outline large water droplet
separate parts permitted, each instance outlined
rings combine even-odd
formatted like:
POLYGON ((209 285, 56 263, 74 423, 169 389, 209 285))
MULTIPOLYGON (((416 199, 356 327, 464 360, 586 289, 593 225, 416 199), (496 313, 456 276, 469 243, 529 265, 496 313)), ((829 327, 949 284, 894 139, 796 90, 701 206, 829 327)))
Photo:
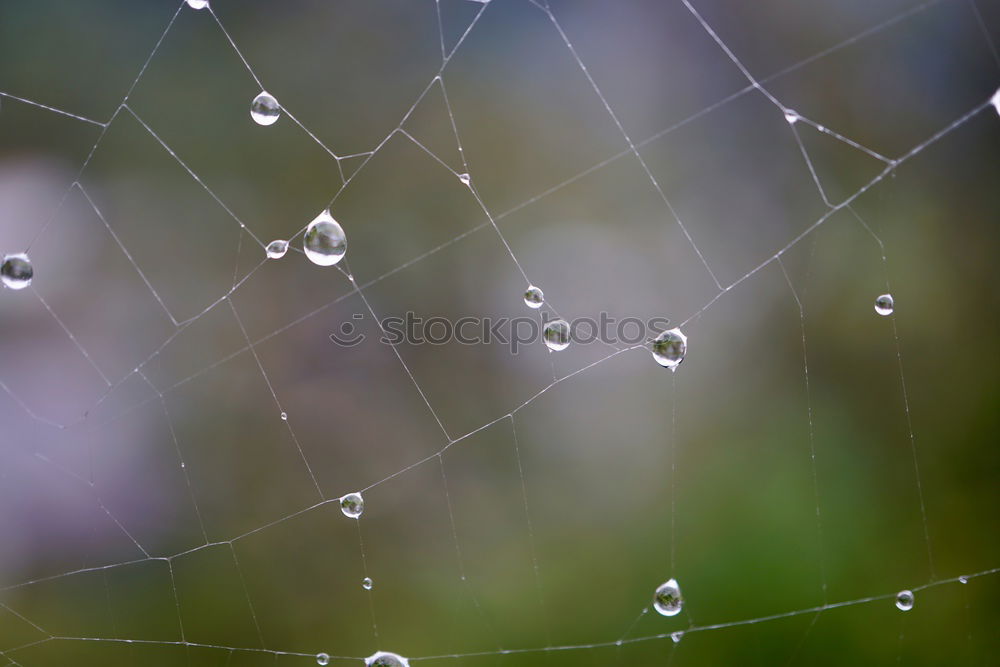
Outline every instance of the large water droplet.
POLYGON ((524 293, 524 302, 530 307, 534 309, 540 308, 544 302, 544 294, 542 290, 536 286, 530 285, 524 293))
POLYGON ((570 329, 569 324, 564 320, 559 319, 549 322, 545 327, 543 335, 545 344, 550 350, 557 351, 563 350, 569 346, 570 342, 570 329))
POLYGON ((266 256, 271 259, 280 259, 286 255, 288 248, 288 240, 273 240, 266 247, 266 256))
POLYGON ((210 2, 207 0, 186 0, 187 4, 190 8, 198 10, 206 8, 210 2))
POLYGON ((799 114, 793 110, 788 109, 784 113, 784 117, 786 121, 790 124, 794 124, 800 120, 799 114))
POLYGON ((329 664, 330 660, 330 656, 326 653, 320 653, 316 655, 316 660, 317 664, 321 666, 325 666, 329 664))
POLYGON ((678 582, 672 578, 659 586, 656 590, 654 595, 653 606, 658 613, 664 616, 676 616, 682 609, 683 602, 678 582))
POLYGON ((340 504, 343 514, 350 518, 358 518, 362 514, 364 507, 364 502, 360 492, 354 492, 346 495, 340 498, 340 504))
POLYGON ((265 91, 261 91, 252 101, 250 109, 251 118, 258 124, 263 126, 267 126, 271 125, 277 121, 280 115, 280 106, 277 100, 271 95, 265 91))
POLYGON ((30 260, 25 253, 4 256, 2 265, 0 265, 0 279, 5 287, 16 290, 24 289, 30 285, 33 277, 33 269, 30 260))
POLYGON ((959 583, 963 584, 967 584, 969 579, 965 576, 960 576, 958 579, 959 583))
POLYGON ((319 266, 331 266, 336 264, 344 257, 347 245, 346 236, 342 227, 331 215, 328 211, 323 211, 306 228, 303 244, 304 251, 308 259, 319 266))
POLYGON ((365 663, 367 667, 409 667, 409 663, 407 659, 394 653, 379 651, 366 659, 365 663))
POLYGON ((914 594, 909 590, 903 590, 896 594, 895 604, 897 608, 903 611, 908 611, 912 609, 914 605, 914 594))
POLYGON ((652 354, 656 362, 662 366, 675 370, 678 365, 683 361, 686 354, 687 337, 677 328, 663 332, 656 337, 652 345, 652 354))
POLYGON ((467 173, 463 173, 458 176, 460 181, 466 186, 470 185, 471 181, 471 176, 467 173))
POLYGON ((370 577, 365 577, 362 582, 362 585, 365 590, 371 590, 373 587, 373 581, 370 577))
POLYGON ((894 309, 894 301, 891 294, 882 294, 876 298, 874 306, 875 312, 882 316, 887 316, 893 313, 894 309))

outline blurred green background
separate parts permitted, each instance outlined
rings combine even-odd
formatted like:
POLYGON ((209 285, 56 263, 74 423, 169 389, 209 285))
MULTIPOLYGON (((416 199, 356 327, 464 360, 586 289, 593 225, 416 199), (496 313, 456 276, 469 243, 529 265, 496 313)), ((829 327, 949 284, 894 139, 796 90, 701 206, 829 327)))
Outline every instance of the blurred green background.
POLYGON ((552 0, 550 9, 692 238, 689 243, 546 13, 522 0, 212 0, 213 9, 266 87, 316 138, 284 115, 270 128, 251 122, 248 103, 260 90, 209 13, 182 7, 123 109, 118 106, 180 3, 171 0, 0 2, 0 252, 29 251, 36 271, 31 290, 0 292, 0 656, 18 665, 309 665, 320 651, 345 665, 383 649, 442 665, 626 665, 994 664, 1000 646, 997 573, 918 590, 912 612, 895 609, 894 592, 1000 567, 998 464, 997 243, 1000 118, 987 105, 852 201, 833 214, 775 261, 767 261, 827 212, 801 151, 835 205, 881 173, 886 163, 815 128, 820 125, 893 160, 989 100, 1000 83, 1000 6, 993 0, 695 3, 697 10, 770 94, 807 119, 794 126, 746 79, 680 1, 552 0), (657 366, 644 349, 624 352, 539 391, 610 354, 604 345, 579 345, 551 355, 539 341, 514 355, 503 345, 401 345, 412 381, 343 273, 310 264, 298 250, 266 263, 259 241, 294 237, 329 201, 349 240, 346 263, 377 315, 510 317, 533 315, 520 301, 525 282, 470 190, 458 180, 465 156, 473 185, 527 274, 564 317, 664 317, 686 326, 688 358, 674 375, 657 366), (681 616, 642 614, 657 584, 676 576, 686 599, 681 616), (670 638, 630 640, 872 597, 875 601, 670 638), (364 488, 365 513, 354 523, 328 500, 364 488), (327 336, 353 321, 369 338, 355 348, 336 347, 327 336), (878 318, 871 304, 890 280, 896 315, 878 318), (443 73, 452 115, 437 85, 412 107, 461 38, 443 73), (598 647, 505 654, 509 650, 594 644, 598 647), (726 291, 722 296, 692 247, 694 243, 726 291), (54 113, 16 98, 56 107, 93 122, 54 113))

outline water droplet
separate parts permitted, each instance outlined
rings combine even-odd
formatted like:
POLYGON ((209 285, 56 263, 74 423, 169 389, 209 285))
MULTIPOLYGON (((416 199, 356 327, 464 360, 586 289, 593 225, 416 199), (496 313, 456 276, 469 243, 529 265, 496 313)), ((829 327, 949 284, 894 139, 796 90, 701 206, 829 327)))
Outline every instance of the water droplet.
POLYGON ((271 259, 280 259, 286 255, 288 247, 288 241, 284 240, 272 240, 266 247, 266 256, 271 259))
POLYGON ((961 584, 967 584, 968 582, 968 578, 965 576, 960 576, 958 580, 961 584))
POLYGON ((557 351, 563 350, 569 346, 570 342, 570 329, 569 324, 564 320, 559 319, 549 322, 545 327, 543 335, 545 344, 550 350, 557 351))
POLYGON ((458 175, 458 177, 461 182, 467 186, 470 185, 471 179, 469 174, 467 173, 463 173, 458 175))
POLYGON ((198 10, 206 8, 209 4, 208 0, 186 0, 189 7, 193 9, 198 10))
POLYGON ((544 302, 544 294, 542 290, 536 286, 530 285, 524 293, 524 302, 531 308, 536 309, 541 307, 544 302))
POLYGON ((876 298, 874 306, 876 313, 882 316, 887 316, 893 313, 894 309, 894 301, 891 294, 882 294, 876 298))
POLYGON ((303 244, 304 251, 308 259, 319 266, 331 266, 336 264, 344 257, 347 245, 346 236, 342 227, 331 215, 328 211, 323 211, 306 228, 303 244))
POLYGON ((364 502, 360 492, 354 492, 346 495, 340 498, 340 506, 344 515, 350 518, 358 518, 362 514, 364 507, 364 502))
POLYGON ((670 330, 663 332, 656 337, 652 345, 652 354, 656 362, 660 365, 674 370, 685 359, 687 338, 677 327, 670 330))
POLYGON ((676 631, 671 634, 671 639, 675 644, 680 642, 683 637, 684 633, 681 631, 676 631))
POLYGON ((903 611, 908 611, 912 609, 914 605, 914 594, 909 590, 903 590, 896 594, 895 604, 897 608, 903 611))
POLYGON ((673 616, 678 614, 682 609, 683 601, 681 597, 681 592, 678 583, 675 579, 671 578, 659 586, 656 590, 654 595, 653 606, 656 611, 664 616, 673 616))
POLYGON ((0 265, 0 279, 5 286, 11 289, 18 290, 28 287, 31 283, 33 275, 33 269, 30 260, 26 254, 5 255, 2 265, 0 265))
POLYGON ((287 421, 288 417, 288 416, 286 412, 282 412, 280 413, 280 417, 283 421, 287 421))
POLYGON ((329 664, 330 660, 330 656, 326 653, 320 653, 316 655, 316 660, 317 664, 321 666, 325 666, 329 664))
POLYGON ((258 124, 263 126, 267 126, 271 125, 277 121, 280 115, 280 106, 277 100, 271 95, 265 91, 261 91, 252 101, 250 109, 251 118, 258 124))
POLYGON ((371 590, 373 587, 373 581, 370 577, 365 577, 362 582, 362 587, 366 590, 371 590))
POLYGON ((799 114, 793 110, 788 109, 784 113, 784 117, 786 121, 790 124, 794 124, 800 120, 799 114))
POLYGON ((367 667, 409 667, 409 663, 407 659, 394 653, 379 651, 366 659, 365 663, 367 667))
POLYGON ((1000 88, 994 94, 990 100, 992 104, 996 110, 999 115, 1000 113, 1000 88))

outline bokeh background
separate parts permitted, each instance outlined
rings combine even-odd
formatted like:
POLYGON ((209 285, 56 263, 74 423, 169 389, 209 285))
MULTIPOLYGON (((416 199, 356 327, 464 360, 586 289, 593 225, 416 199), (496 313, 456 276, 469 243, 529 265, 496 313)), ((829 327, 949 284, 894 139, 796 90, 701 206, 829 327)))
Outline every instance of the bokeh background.
MULTIPOLYGON (((1000 566, 998 467, 997 245, 1000 120, 992 106, 980 110, 861 195, 843 209, 692 319, 719 291, 546 14, 527 1, 213 0, 213 8, 265 86, 318 140, 284 116, 270 128, 251 123, 248 103, 260 90, 209 13, 183 7, 122 109, 118 106, 179 4, 176 0, 0 2, 0 251, 29 251, 36 269, 32 288, 0 295, 0 657, 18 665, 309 665, 320 651, 347 665, 380 649, 415 657, 481 653, 425 661, 437 665, 992 664, 1000 647, 997 574, 920 589, 910 613, 893 607, 894 592, 1000 566), (563 316, 665 317, 688 324, 689 356, 673 375, 642 350, 627 351, 560 382, 504 418, 553 382, 609 355, 609 347, 579 345, 553 355, 539 342, 513 356, 504 345, 399 347, 432 412, 341 271, 311 265, 298 250, 266 263, 260 241, 294 237, 352 177, 331 208, 350 239, 346 262, 378 315, 523 317, 523 278, 459 173, 465 172, 441 91, 433 86, 401 126, 434 157, 397 132, 371 157, 333 158, 372 151, 397 126, 467 29, 443 76, 473 185, 530 278, 563 316), (504 654, 500 650, 608 643, 884 595, 875 601, 746 625, 596 648, 504 654), (641 613, 659 582, 676 576, 687 601, 677 618, 641 613), (327 337, 346 321, 357 322, 369 338, 356 348, 337 348, 327 337), (361 522, 346 519, 331 498, 366 488, 361 522), (888 278, 898 308, 890 319, 872 312, 888 278), (14 95, 110 125, 81 173, 104 127, 19 101, 14 95)), ((552 12, 724 287, 760 266, 827 211, 783 114, 748 82, 679 1, 551 1, 552 12)), ((987 101, 1000 84, 1000 5, 993 1, 694 2, 719 37, 782 104, 884 156, 897 158, 987 101)), ((832 202, 839 203, 878 175, 885 164, 802 121, 795 128, 832 202)))

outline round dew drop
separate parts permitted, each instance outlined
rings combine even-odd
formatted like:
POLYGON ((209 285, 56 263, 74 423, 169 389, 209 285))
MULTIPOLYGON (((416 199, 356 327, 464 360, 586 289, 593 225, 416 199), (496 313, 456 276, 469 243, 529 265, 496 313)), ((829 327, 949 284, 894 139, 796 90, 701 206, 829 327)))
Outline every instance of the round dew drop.
POLYGON ((681 593, 678 582, 672 578, 659 586, 656 590, 654 595, 653 604, 654 609, 660 614, 664 616, 675 616, 681 612, 683 604, 681 593))
POLYGON ((286 412, 282 412, 280 413, 280 417, 283 421, 287 421, 288 417, 288 416, 286 412))
POLYGON ((891 294, 882 294, 876 298, 874 306, 876 313, 882 316, 887 316, 893 313, 894 309, 894 301, 891 294))
POLYGON ((286 255, 288 248, 288 240, 274 240, 267 244, 265 251, 266 251, 266 256, 270 259, 280 259, 286 255))
POLYGON ((790 124, 794 124, 800 120, 800 117, 798 113, 792 110, 786 110, 784 114, 785 121, 790 124))
POLYGON ((330 660, 330 656, 326 653, 320 653, 316 655, 316 661, 318 665, 325 666, 329 664, 330 660))
POLYGON ((409 667, 409 663, 407 659, 394 653, 379 651, 369 657, 365 661, 366 667, 409 667))
POLYGON ((362 587, 366 590, 371 590, 373 587, 373 581, 370 577, 365 577, 362 582, 362 587))
POLYGON ((277 100, 271 95, 265 91, 261 91, 252 101, 250 109, 251 118, 258 124, 263 126, 267 126, 271 125, 277 121, 280 115, 280 106, 277 100))
POLYGON ((544 302, 544 294, 542 290, 536 286, 530 285, 524 293, 524 303, 531 308, 536 309, 540 308, 544 302))
POLYGON ((543 334, 545 344, 550 350, 559 351, 566 349, 570 343, 570 329, 569 324, 564 320, 558 319, 546 324, 543 334))
POLYGON ((30 285, 33 277, 33 269, 30 260, 26 254, 22 254, 6 255, 0 267, 0 279, 5 287, 15 290, 24 289, 30 285))
POLYGON ((897 608, 903 611, 908 611, 912 609, 914 605, 914 594, 909 590, 903 590, 896 595, 895 604, 897 608))
POLYGON ((360 493, 356 492, 345 495, 339 500, 342 512, 346 517, 358 519, 362 513, 364 508, 364 502, 360 493))
POLYGON ((331 266, 337 264, 345 256, 347 244, 346 236, 340 224, 330 215, 329 211, 324 211, 315 218, 307 227, 304 236, 303 247, 305 254, 310 261, 321 266, 331 266))
POLYGON ((662 366, 674 370, 683 361, 686 354, 687 337, 677 328, 670 330, 663 332, 656 337, 652 345, 652 354, 655 361, 662 366))
POLYGON ((208 0, 186 0, 189 7, 193 9, 198 10, 206 8, 209 4, 208 0))

